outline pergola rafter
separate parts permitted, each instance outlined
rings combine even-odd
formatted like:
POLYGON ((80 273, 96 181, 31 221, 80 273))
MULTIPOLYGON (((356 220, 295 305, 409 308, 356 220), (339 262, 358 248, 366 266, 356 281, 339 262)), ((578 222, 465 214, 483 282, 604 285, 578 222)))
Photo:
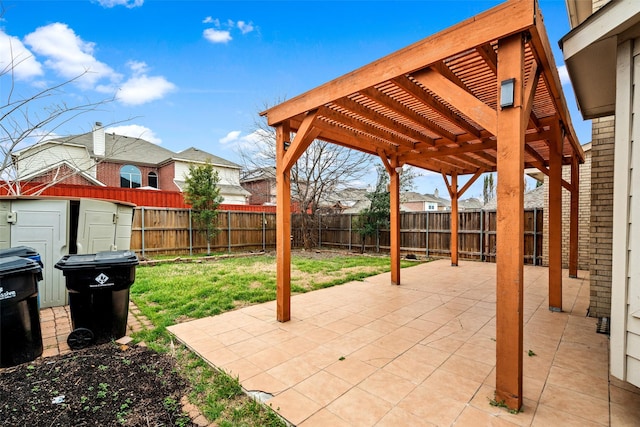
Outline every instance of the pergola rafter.
MULTIPOLYGON (((561 247, 561 187, 571 191, 572 219, 571 247, 578 246, 573 222, 577 223, 577 166, 584 161, 584 155, 573 130, 539 9, 536 0, 512 0, 437 34, 271 108, 263 113, 271 126, 276 127, 278 208, 277 231, 278 321, 290 320, 290 218, 290 196, 289 169, 314 138, 372 154, 380 158, 390 176, 391 221, 391 282, 400 286, 399 175, 404 164, 442 173, 452 200, 451 247, 452 265, 457 265, 457 199, 485 172, 498 172, 497 243, 497 329, 496 400, 503 400, 510 408, 520 408, 522 401, 522 353, 523 175, 524 167, 534 166, 550 177, 550 255, 549 284, 550 310, 562 310, 561 247), (571 183, 562 180, 561 165, 572 165, 571 183), (512 81, 511 103, 506 105, 502 93, 512 81), (458 183, 464 175, 471 176, 459 190, 458 183)), ((570 267, 577 265, 577 251, 571 249, 570 267)))

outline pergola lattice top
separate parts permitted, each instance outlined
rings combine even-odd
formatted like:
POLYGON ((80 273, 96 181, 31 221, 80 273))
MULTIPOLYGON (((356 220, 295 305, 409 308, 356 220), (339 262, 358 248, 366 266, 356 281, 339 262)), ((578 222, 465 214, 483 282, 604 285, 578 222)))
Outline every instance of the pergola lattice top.
POLYGON ((271 126, 288 121, 291 131, 298 132, 305 119, 320 139, 365 152, 397 158, 398 162, 449 175, 496 171, 496 113, 499 108, 499 83, 497 79, 499 39, 518 33, 525 37, 524 74, 525 98, 532 95, 531 111, 525 135, 525 166, 546 169, 549 165, 549 140, 554 138, 554 125, 558 124, 562 135, 563 164, 569 164, 574 154, 583 163, 584 155, 575 135, 561 90, 560 82, 537 4, 533 1, 514 1, 506 3, 274 107, 264 112, 271 126))

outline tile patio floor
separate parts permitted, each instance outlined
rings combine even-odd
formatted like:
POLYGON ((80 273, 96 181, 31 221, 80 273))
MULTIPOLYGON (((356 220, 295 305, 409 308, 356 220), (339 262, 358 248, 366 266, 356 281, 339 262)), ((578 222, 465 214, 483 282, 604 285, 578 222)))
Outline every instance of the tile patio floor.
POLYGON ((580 271, 578 279, 570 279, 564 274, 563 313, 552 313, 547 308, 547 268, 525 266, 524 355, 524 407, 522 413, 515 415, 489 405, 495 385, 495 263, 464 262, 454 268, 447 259, 402 269, 402 286, 390 286, 388 273, 367 279, 292 297, 292 321, 279 324, 275 319, 275 302, 256 305, 215 316, 172 326, 168 329, 180 340, 211 364, 238 377, 246 391, 264 391, 274 396, 265 402, 294 425, 301 426, 516 426, 640 426, 640 390, 608 377, 608 336, 596 333, 596 319, 585 317, 589 295, 588 273, 580 271))

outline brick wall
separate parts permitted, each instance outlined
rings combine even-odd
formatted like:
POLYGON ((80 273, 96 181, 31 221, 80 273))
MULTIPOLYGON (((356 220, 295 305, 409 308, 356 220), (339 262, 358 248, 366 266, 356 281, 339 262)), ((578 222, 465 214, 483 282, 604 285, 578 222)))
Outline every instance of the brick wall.
POLYGON ((64 165, 54 170, 52 170, 31 180, 31 182, 44 183, 48 184, 56 180, 61 183, 77 185, 94 185, 94 183, 88 180, 82 175, 77 173, 66 165, 64 165))
MULTIPOLYGON (((583 270, 589 270, 590 260, 590 228, 591 206, 591 152, 588 145, 584 147, 585 149, 585 163, 580 165, 579 170, 579 195, 578 218, 578 269, 583 270)), ((570 230, 570 204, 571 196, 568 190, 563 188, 562 193, 562 268, 568 268, 569 254, 570 230)), ((543 247, 542 262, 545 267, 549 265, 548 247, 549 241, 549 210, 548 177, 545 176, 544 181, 545 190, 544 195, 543 228, 543 247)), ((562 177, 566 182, 571 182, 571 167, 567 165, 563 166, 562 177)))
POLYGON ((276 198, 271 196, 271 183, 267 180, 260 180, 254 181, 244 182, 241 184, 243 188, 251 193, 247 202, 251 205, 261 205, 267 203, 274 203, 276 198))
MULTIPOLYGON (((104 161, 99 163, 97 169, 97 178, 107 186, 110 187, 120 187, 120 171, 124 164, 104 161)), ((166 190, 173 191, 177 190, 173 185, 169 188, 163 188, 158 168, 152 167, 137 166, 141 173, 141 186, 148 186, 148 176, 149 172, 156 172, 158 175, 159 187, 166 190)))
POLYGON ((592 120, 592 170, 590 242, 590 292, 591 296, 590 307, 590 317, 609 317, 611 310, 611 283, 612 249, 613 203, 614 139, 614 117, 612 116, 592 120))

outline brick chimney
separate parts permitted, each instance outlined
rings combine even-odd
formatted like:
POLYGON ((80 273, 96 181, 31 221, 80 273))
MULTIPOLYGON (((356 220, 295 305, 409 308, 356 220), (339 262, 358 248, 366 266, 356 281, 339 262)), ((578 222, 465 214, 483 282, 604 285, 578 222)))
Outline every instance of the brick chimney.
POLYGON ((94 155, 104 157, 106 149, 105 146, 105 132, 101 122, 96 122, 93 128, 92 137, 93 135, 93 149, 94 155))

